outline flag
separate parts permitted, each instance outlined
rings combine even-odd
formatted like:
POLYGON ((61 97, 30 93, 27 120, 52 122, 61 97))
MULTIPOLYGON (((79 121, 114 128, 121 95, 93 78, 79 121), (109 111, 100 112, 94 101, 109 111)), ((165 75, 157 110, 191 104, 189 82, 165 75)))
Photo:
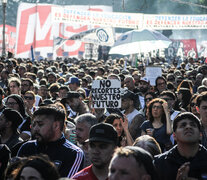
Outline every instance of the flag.
POLYGON ((136 68, 138 68, 138 56, 136 56, 135 65, 136 68))

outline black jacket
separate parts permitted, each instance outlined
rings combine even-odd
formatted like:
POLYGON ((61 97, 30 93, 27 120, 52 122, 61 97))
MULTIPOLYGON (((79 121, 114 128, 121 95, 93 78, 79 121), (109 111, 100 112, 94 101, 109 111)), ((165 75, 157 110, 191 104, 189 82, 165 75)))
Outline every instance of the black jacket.
POLYGON ((25 156, 27 157, 32 155, 41 154, 39 153, 45 154, 49 156, 50 160, 54 162, 58 168, 61 177, 69 177, 69 178, 79 171, 83 168, 84 156, 83 151, 78 147, 67 140, 66 140, 64 136, 63 135, 60 139, 54 142, 50 142, 46 144, 41 144, 39 143, 35 140, 24 143, 20 148, 17 154, 17 156, 23 157, 25 156))
POLYGON ((197 178, 197 179, 201 180, 203 175, 204 176, 207 175, 207 149, 206 149, 201 145, 200 144, 199 150, 195 156, 191 158, 188 159, 180 155, 177 149, 177 146, 174 146, 173 148, 166 152, 155 157, 154 163, 160 180, 174 180, 176 179, 177 171, 180 167, 182 165, 186 162, 190 162, 190 166, 189 177, 197 178))
POLYGON ((6 147, 8 146, 4 144, 0 144, 0 179, 4 179, 4 172, 7 167, 8 163, 8 162, 10 158, 11 153, 8 147, 6 147))
POLYGON ((9 147, 9 148, 12 152, 12 148, 17 144, 23 142, 23 140, 19 137, 19 133, 17 132, 15 133, 9 138, 5 144, 9 147))

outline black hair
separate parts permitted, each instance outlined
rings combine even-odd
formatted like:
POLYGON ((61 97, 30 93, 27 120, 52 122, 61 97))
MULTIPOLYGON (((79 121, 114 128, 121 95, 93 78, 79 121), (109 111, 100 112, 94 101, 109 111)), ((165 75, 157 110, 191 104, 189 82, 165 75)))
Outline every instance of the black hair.
POLYGON ((162 76, 158 76, 155 81, 155 85, 156 83, 155 87, 157 87, 157 83, 159 79, 160 81, 160 79, 165 81, 166 85, 167 83, 167 82, 165 78, 165 77, 162 76))
POLYGON ((161 92, 160 96, 167 96, 173 99, 174 101, 176 98, 175 94, 171 91, 164 91, 162 92, 161 92))
POLYGON ((35 111, 33 115, 33 120, 34 118, 35 117, 40 115, 44 115, 53 116, 55 121, 59 121, 61 124, 61 130, 63 130, 65 119, 65 115, 66 117, 64 110, 53 104, 45 106, 40 106, 40 108, 35 111))
POLYGON ((199 130, 201 130, 201 123, 198 117, 193 114, 194 113, 189 112, 185 112, 180 114, 174 119, 173 124, 173 132, 174 132, 176 131, 178 122, 179 122, 184 119, 188 119, 193 121, 196 122, 197 126, 198 125, 199 130))
POLYGON ((51 180, 58 180, 59 176, 58 170, 57 169, 54 163, 50 161, 49 157, 47 155, 43 155, 39 154, 41 155, 31 156, 27 158, 27 159, 20 168, 16 177, 15 180, 20 180, 20 177, 22 172, 25 167, 31 167, 35 169, 40 173, 44 180, 50 179, 51 180))
POLYGON ((64 89, 68 91, 69 91, 69 88, 67 86, 63 85, 64 86, 60 86, 59 91, 61 90, 65 90, 64 89))
POLYGON ((203 92, 197 96, 196 101, 197 106, 200 107, 201 102, 203 101, 207 101, 207 92, 203 92))
POLYGON ((25 81, 29 82, 29 85, 32 86, 33 86, 33 81, 29 78, 22 78, 21 80, 22 82, 25 81))
POLYGON ((187 109, 189 104, 190 104, 190 100, 192 96, 192 94, 190 90, 191 89, 185 88, 180 88, 178 92, 179 93, 181 93, 182 94, 181 107, 187 110, 189 109, 187 109))
POLYGON ((150 95, 154 98, 152 99, 156 98, 156 94, 153 92, 149 91, 145 93, 144 97, 146 98, 147 95, 150 95))
POLYGON ((6 102, 7 102, 9 98, 12 98, 18 103, 19 107, 19 113, 23 116, 21 117, 25 118, 29 117, 26 111, 25 104, 21 96, 16 94, 12 94, 7 97, 6 102))
POLYGON ((123 118, 117 114, 110 114, 109 117, 108 115, 104 121, 105 123, 109 123, 109 124, 113 125, 113 123, 115 119, 118 119, 123 118))
MULTIPOLYGON (((152 107, 154 103, 158 103, 163 104, 165 101, 166 103, 166 101, 160 98, 156 98, 152 100, 151 100, 148 105, 147 107, 148 109, 148 114, 147 115, 150 122, 153 122, 154 120, 154 118, 152 114, 152 107)), ((164 125, 166 122, 166 116, 164 112, 164 109, 163 111, 161 119, 161 121, 164 125)))

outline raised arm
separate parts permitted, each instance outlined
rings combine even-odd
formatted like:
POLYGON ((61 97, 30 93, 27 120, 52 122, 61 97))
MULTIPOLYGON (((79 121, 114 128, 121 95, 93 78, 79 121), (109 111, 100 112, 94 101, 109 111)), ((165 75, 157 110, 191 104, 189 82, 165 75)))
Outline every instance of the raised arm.
POLYGON ((127 144, 128 146, 132 146, 134 142, 134 141, 129 131, 128 126, 128 120, 125 114, 124 117, 124 121, 121 117, 120 119, 124 132, 124 133, 126 137, 127 144))
POLYGON ((170 114, 167 102, 166 102, 162 104, 163 106, 164 111, 166 116, 166 133, 169 135, 173 134, 172 133, 172 123, 170 118, 170 114))

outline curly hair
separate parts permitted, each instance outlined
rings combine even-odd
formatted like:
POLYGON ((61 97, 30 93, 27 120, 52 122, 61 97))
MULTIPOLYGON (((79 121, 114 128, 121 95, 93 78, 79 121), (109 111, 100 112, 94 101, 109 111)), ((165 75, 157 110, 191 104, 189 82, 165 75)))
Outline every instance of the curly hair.
MULTIPOLYGON (((158 103, 162 104, 166 102, 166 101, 160 98, 156 98, 152 100, 151 100, 148 105, 147 108, 147 116, 149 121, 153 122, 154 120, 154 118, 152 114, 152 107, 154 103, 158 103)), ((162 123, 166 123, 166 116, 163 109, 162 108, 163 112, 162 114, 161 121, 162 123)))

